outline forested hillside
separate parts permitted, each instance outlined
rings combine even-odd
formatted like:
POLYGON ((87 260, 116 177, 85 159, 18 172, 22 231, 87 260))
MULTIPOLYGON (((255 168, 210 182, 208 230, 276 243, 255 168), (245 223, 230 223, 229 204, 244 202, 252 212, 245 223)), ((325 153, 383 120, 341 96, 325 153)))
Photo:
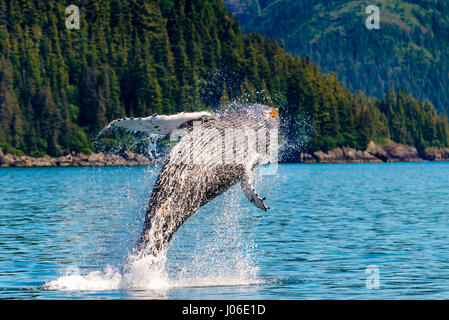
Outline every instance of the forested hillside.
POLYGON ((113 119, 125 116, 145 116, 155 113, 170 113, 212 108, 223 102, 244 98, 250 102, 262 102, 280 107, 282 114, 292 118, 296 115, 308 116, 315 130, 309 148, 326 150, 338 146, 348 146, 364 149, 370 140, 382 142, 391 140, 416 146, 420 150, 430 146, 449 146, 449 126, 445 115, 438 116, 430 103, 423 103, 401 92, 391 94, 380 100, 368 99, 362 93, 353 94, 339 83, 335 75, 324 75, 310 60, 292 56, 273 40, 265 39, 259 34, 242 35, 239 25, 227 12, 223 0, 174 0, 154 1, 132 0, 107 0, 85 1, 80 5, 81 15, 80 29, 68 30, 65 25, 67 1, 0 0, 0 145, 4 151, 37 156, 42 154, 59 155, 72 151, 88 153, 93 150, 93 138, 103 126, 113 119))
POLYGON ((362 90, 366 95, 381 97, 392 89, 400 89, 422 100, 427 99, 432 102, 437 109, 449 111, 449 0, 382 0, 372 1, 334 0, 225 0, 241 21, 244 31, 260 32, 265 36, 279 40, 284 39, 286 50, 304 57, 309 56, 326 72, 336 72, 339 78, 353 91, 362 90), (368 16, 365 12, 367 6, 375 4, 380 7, 380 30, 367 30, 365 23, 368 16))

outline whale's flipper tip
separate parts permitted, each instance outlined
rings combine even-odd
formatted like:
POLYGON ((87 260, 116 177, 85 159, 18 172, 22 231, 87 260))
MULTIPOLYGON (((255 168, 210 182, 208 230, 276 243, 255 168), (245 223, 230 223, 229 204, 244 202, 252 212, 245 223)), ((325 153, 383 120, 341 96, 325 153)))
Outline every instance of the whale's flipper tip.
POLYGON ((252 172, 248 170, 245 174, 241 182, 242 191, 251 203, 252 203, 257 207, 265 211, 269 209, 264 202, 266 199, 266 197, 263 198, 259 196, 253 185, 253 177, 252 172))

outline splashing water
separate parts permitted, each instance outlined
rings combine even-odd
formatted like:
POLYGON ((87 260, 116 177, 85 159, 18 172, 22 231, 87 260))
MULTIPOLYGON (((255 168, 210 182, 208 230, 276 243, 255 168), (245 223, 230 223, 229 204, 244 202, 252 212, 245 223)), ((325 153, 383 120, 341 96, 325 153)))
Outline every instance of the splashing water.
POLYGON ((254 248, 254 242, 245 242, 242 236, 242 225, 241 217, 249 214, 249 210, 240 206, 234 193, 240 192, 239 188, 235 188, 219 200, 219 207, 223 208, 223 212, 218 218, 211 214, 195 217, 197 221, 192 221, 189 235, 196 234, 193 247, 185 251, 180 245, 187 234, 182 228, 178 233, 184 233, 173 240, 169 248, 182 251, 183 263, 170 261, 171 256, 170 249, 161 253, 158 257, 149 255, 143 256, 134 250, 130 252, 125 265, 121 267, 107 266, 102 270, 97 270, 84 274, 77 268, 73 268, 64 275, 43 285, 45 289, 56 290, 83 291, 140 290, 151 291, 153 297, 155 292, 162 293, 173 288, 192 287, 244 286, 261 284, 265 282, 258 277, 258 270, 251 255, 254 248), (205 242, 201 240, 202 233, 198 231, 214 222, 211 232, 215 241, 205 242))
MULTIPOLYGON (((45 288, 61 290, 142 290, 166 290, 172 288, 187 286, 221 286, 248 285, 261 283, 257 276, 258 269, 254 267, 250 253, 254 244, 246 242, 242 237, 242 224, 240 217, 245 215, 245 209, 240 206, 235 193, 241 193, 240 186, 236 187, 221 198, 217 199, 220 203, 221 213, 209 216, 196 227, 203 229, 212 227, 213 238, 217 240, 204 245, 201 237, 201 232, 193 232, 197 237, 194 247, 193 255, 186 252, 182 253, 187 257, 185 266, 179 267, 179 262, 176 267, 167 263, 168 252, 166 248, 156 256, 147 254, 135 249, 129 253, 127 261, 122 267, 106 266, 103 271, 96 270, 84 275, 77 269, 69 271, 65 275, 45 284, 45 288)), ((210 144, 205 149, 211 149, 210 144)), ((172 242, 169 247, 174 247, 172 242)), ((196 230, 204 232, 206 230, 196 230)), ((193 233, 189 233, 188 237, 193 233)))

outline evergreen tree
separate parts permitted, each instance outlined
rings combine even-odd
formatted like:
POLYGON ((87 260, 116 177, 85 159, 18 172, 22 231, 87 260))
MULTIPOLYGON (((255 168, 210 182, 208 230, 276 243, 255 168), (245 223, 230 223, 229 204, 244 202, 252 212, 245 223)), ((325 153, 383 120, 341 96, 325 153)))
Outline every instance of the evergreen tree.
MULTIPOLYGON (((353 94, 339 82, 335 74, 324 75, 310 58, 303 59, 287 53, 282 44, 257 34, 243 35, 238 24, 226 10, 222 0, 111 0, 89 1, 82 4, 80 30, 67 30, 65 26, 65 1, 0 0, 0 146, 10 152, 34 155, 59 155, 72 151, 89 153, 93 148, 91 142, 100 129, 113 119, 125 116, 147 116, 153 113, 170 113, 214 108, 229 101, 256 102, 279 107, 289 139, 303 139, 298 133, 298 119, 308 119, 313 130, 309 150, 328 149, 339 146, 347 146, 364 149, 369 141, 387 142, 391 140, 416 146, 421 152, 430 147, 449 147, 449 126, 446 113, 438 114, 429 101, 422 102, 401 91, 393 91, 379 99, 371 99, 360 93, 353 94)), ((435 16, 435 33, 444 34, 440 17, 435 16)), ((356 72, 351 77, 359 80, 361 75, 356 72)), ((438 76, 444 71, 437 71, 434 76, 438 76)), ((429 85, 438 86, 432 80, 429 85)))

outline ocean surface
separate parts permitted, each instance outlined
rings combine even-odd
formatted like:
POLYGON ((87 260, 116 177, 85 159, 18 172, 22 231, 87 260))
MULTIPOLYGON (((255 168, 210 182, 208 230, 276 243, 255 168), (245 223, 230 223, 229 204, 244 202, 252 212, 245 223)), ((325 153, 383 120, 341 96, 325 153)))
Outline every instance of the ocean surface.
POLYGON ((0 299, 449 299, 449 163, 396 163, 392 164, 315 164, 279 165, 276 174, 268 176, 259 171, 256 176, 257 188, 271 208, 267 213, 252 206, 237 185, 205 206, 188 220, 176 234, 165 256, 157 261, 132 259, 133 251, 142 228, 144 213, 159 169, 151 167, 70 168, 0 168, 0 299))

